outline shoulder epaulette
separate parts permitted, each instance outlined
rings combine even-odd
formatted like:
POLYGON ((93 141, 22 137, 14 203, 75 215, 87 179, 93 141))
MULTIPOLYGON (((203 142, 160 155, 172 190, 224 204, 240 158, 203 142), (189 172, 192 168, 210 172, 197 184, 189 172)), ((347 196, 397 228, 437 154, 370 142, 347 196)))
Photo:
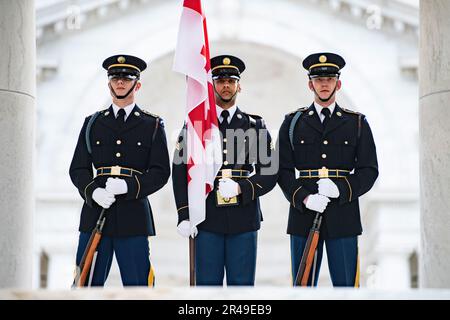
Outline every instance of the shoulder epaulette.
POLYGON ((287 114, 288 116, 293 115, 299 111, 304 112, 310 108, 308 107, 300 107, 302 108, 298 108, 298 109, 291 112, 287 114))
POLYGON ((358 115, 362 115, 361 113, 347 109, 341 107, 342 111, 346 112, 347 113, 358 115))
POLYGON ((254 119, 262 119, 262 117, 258 115, 251 114, 244 112, 243 113, 250 117, 254 119))
POLYGON ((144 109, 141 109, 143 113, 153 117, 156 118, 160 118, 160 116, 152 113, 144 109))
POLYGON ((264 121, 262 117, 258 115, 251 114, 244 112, 243 113, 247 116, 248 116, 251 126, 257 126, 258 119, 260 121, 260 125, 263 127, 265 127, 265 125, 264 121))
POLYGON ((107 115, 110 113, 106 114, 109 110, 109 108, 108 108, 101 110, 97 111, 94 113, 88 116, 88 118, 90 118, 97 115, 101 114, 106 115, 107 115))

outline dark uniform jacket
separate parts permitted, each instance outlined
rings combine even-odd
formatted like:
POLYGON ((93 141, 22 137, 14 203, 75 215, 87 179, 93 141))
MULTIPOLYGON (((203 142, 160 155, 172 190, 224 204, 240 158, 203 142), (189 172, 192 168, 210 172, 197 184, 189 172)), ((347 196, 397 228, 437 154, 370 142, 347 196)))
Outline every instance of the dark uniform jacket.
POLYGON ((97 177, 93 172, 93 168, 117 166, 135 169, 142 173, 131 177, 119 176, 127 182, 128 190, 126 194, 115 196, 116 200, 107 211, 106 221, 103 232, 107 236, 122 236, 155 235, 155 230, 151 208, 147 196, 162 188, 167 182, 170 175, 170 164, 164 127, 160 118, 142 110, 136 105, 121 128, 119 129, 112 107, 101 112, 90 129, 90 141, 92 148, 92 155, 88 152, 85 135, 88 123, 92 115, 86 118, 79 137, 70 168, 70 176, 73 183, 78 189, 80 194, 85 201, 82 209, 79 230, 83 232, 92 232, 102 208, 92 199, 92 192, 99 187, 104 188, 107 178, 112 176, 103 175, 97 177))
POLYGON ((307 236, 312 225, 315 214, 305 207, 303 201, 307 196, 318 192, 317 178, 300 178, 296 179, 295 170, 318 169, 325 167, 329 169, 339 169, 353 171, 346 178, 331 178, 339 188, 340 197, 331 199, 323 214, 321 235, 324 239, 360 235, 362 231, 358 198, 371 189, 378 175, 378 167, 375 143, 368 123, 363 114, 340 108, 337 104, 324 132, 322 124, 313 104, 308 108, 300 109, 302 113, 293 132, 293 140, 294 150, 292 150, 289 137, 289 130, 292 119, 296 112, 287 115, 280 129, 279 138, 280 168, 278 182, 285 196, 291 204, 290 208, 287 232, 294 235, 307 236))
MULTIPOLYGON (((216 195, 219 179, 216 178, 214 190, 210 192, 206 200, 206 220, 199 224, 197 229, 224 234, 233 234, 259 230, 262 214, 258 198, 271 190, 276 185, 277 168, 271 171, 272 174, 261 174, 262 169, 272 166, 270 162, 262 161, 260 157, 252 159, 253 152, 245 152, 245 162, 237 163, 236 159, 244 146, 249 150, 249 143, 256 143, 259 155, 260 148, 264 148, 262 153, 271 156, 271 140, 269 135, 267 140, 261 139, 250 139, 251 134, 244 144, 238 143, 236 138, 233 142, 228 139, 223 142, 222 149, 228 153, 223 153, 224 164, 221 169, 237 169, 250 171, 254 174, 247 178, 232 179, 239 184, 242 193, 238 196, 239 206, 216 207, 216 195), (234 160, 230 159, 230 151, 234 147, 234 160)), ((182 164, 173 163, 172 181, 176 204, 178 211, 178 223, 189 218, 188 196, 187 189, 187 169, 185 160, 182 164)), ((263 121, 260 116, 248 115, 237 108, 226 129, 241 129, 245 131, 252 127, 258 133, 263 131, 267 132, 263 121)), ((175 157, 185 157, 184 148, 185 135, 181 134, 175 152, 175 157)))

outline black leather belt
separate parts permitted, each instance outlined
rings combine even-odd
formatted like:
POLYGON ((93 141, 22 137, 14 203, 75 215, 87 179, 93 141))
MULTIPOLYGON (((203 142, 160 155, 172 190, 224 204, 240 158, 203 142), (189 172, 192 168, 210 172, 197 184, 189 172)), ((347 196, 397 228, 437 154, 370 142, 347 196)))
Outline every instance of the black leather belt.
POLYGON ((302 178, 343 178, 347 177, 350 173, 351 172, 347 170, 335 169, 331 169, 324 168, 320 169, 317 169, 299 170, 299 177, 302 178))
POLYGON ((118 166, 113 166, 111 167, 102 167, 97 169, 96 172, 97 172, 97 176, 105 176, 103 175, 112 176, 123 176, 132 177, 139 174, 143 173, 139 171, 131 168, 122 167, 118 166))
POLYGON ((246 178, 250 176, 250 172, 248 170, 244 170, 226 169, 221 169, 223 170, 219 170, 218 175, 217 174, 216 178, 246 178))

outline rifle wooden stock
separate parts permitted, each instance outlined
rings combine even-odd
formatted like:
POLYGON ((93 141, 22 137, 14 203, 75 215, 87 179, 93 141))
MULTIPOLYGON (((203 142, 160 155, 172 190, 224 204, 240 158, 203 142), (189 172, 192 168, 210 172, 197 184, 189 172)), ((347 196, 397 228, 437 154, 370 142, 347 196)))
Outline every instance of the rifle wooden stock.
POLYGON ((299 268, 297 272, 294 284, 294 286, 299 286, 301 285, 301 281, 303 277, 305 271, 306 265, 307 252, 308 252, 311 245, 312 239, 312 235, 313 234, 309 233, 305 247, 303 251, 302 257, 300 263, 299 268))
POLYGON ((84 286, 88 277, 91 267, 94 256, 101 238, 101 233, 95 233, 91 244, 88 248, 88 250, 86 253, 86 258, 83 266, 81 269, 81 271, 79 283, 78 287, 84 286))
POLYGON ((307 241, 303 252, 298 271, 295 279, 294 286, 307 286, 312 264, 314 259, 314 255, 318 244, 320 232, 320 227, 322 218, 320 213, 317 212, 312 226, 308 235, 307 241))
POLYGON ((306 263, 303 275, 301 279, 301 286, 307 286, 309 277, 314 257, 315 252, 317 247, 319 238, 319 234, 318 232, 314 232, 309 250, 307 252, 306 259, 306 263))
POLYGON ((94 256, 95 252, 97 251, 98 245, 101 239, 102 231, 105 221, 106 217, 105 216, 106 209, 102 209, 98 220, 97 221, 96 226, 92 232, 86 247, 79 265, 77 266, 75 278, 72 287, 83 287, 86 283, 94 256))

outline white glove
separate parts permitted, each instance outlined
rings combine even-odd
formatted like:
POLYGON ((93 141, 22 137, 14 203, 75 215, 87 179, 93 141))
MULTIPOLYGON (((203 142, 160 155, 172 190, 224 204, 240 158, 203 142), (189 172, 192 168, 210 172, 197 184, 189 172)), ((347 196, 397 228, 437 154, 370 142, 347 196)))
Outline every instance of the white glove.
POLYGON ((103 208, 107 209, 115 202, 115 198, 113 194, 110 193, 103 188, 97 188, 93 191, 92 195, 92 199, 103 208))
POLYGON ((318 193, 322 195, 326 196, 330 198, 338 198, 340 194, 339 190, 337 186, 332 180, 328 178, 324 178, 317 181, 318 186, 318 193))
POLYGON ((188 237, 191 236, 192 238, 196 238, 195 237, 198 233, 197 227, 194 227, 191 233, 190 222, 189 220, 184 220, 179 224, 177 228, 177 232, 182 236, 184 237, 188 237))
POLYGON ((222 197, 227 198, 231 198, 238 195, 239 193, 239 184, 229 178, 221 178, 219 181, 219 186, 218 190, 222 197))
POLYGON ((114 195, 126 194, 128 191, 128 187, 126 181, 122 179, 118 178, 111 178, 111 177, 107 179, 105 190, 114 195))
POLYGON ((313 211, 323 213, 327 206, 330 201, 326 196, 319 194, 312 194, 307 197, 304 201, 306 208, 307 208, 313 211))

